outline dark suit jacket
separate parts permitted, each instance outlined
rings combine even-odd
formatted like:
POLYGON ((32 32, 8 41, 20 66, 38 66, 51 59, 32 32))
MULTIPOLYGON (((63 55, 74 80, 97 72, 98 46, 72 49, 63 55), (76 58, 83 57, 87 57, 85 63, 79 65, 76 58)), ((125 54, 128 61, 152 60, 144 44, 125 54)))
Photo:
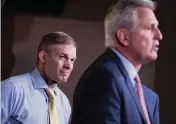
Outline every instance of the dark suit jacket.
MULTIPOLYGON (((134 88, 126 70, 125 69, 120 59, 112 50, 108 48, 85 72, 80 79, 75 89, 73 98, 73 102, 72 117, 71 124, 147 124, 146 120, 139 101, 135 88, 134 88)), ((151 122, 153 124, 159 124, 158 98, 158 97, 154 92, 147 88, 148 87, 143 86, 144 95, 151 122)))

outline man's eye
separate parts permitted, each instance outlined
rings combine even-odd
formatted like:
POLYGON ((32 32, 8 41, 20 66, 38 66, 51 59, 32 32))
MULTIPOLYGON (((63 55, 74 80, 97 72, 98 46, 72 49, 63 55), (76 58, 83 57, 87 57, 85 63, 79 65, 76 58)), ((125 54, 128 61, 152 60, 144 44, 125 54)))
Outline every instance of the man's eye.
POLYGON ((64 56, 60 56, 60 59, 66 59, 66 57, 64 56))
POLYGON ((146 29, 153 29, 151 28, 153 27, 150 26, 146 27, 146 29))
POLYGON ((74 63, 76 61, 73 59, 71 59, 71 63, 74 63))

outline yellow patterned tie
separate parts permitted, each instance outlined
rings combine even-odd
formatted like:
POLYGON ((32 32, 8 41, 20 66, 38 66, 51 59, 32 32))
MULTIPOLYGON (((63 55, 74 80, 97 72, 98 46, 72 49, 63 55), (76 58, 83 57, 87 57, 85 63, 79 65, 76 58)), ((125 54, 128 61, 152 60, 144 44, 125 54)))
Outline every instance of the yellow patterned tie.
POLYGON ((49 88, 47 88, 45 89, 48 95, 49 99, 49 110, 50 124, 59 124, 58 121, 58 114, 56 108, 56 101, 55 103, 56 99, 55 101, 55 95, 53 90, 49 88))

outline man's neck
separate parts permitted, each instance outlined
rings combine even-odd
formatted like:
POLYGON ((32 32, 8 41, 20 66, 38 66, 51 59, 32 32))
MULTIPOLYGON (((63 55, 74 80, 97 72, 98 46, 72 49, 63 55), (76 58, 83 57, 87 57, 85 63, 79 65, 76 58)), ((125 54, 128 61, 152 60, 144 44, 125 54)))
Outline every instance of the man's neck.
POLYGON ((47 84, 49 88, 53 88, 57 86, 57 82, 56 82, 52 80, 45 74, 44 69, 39 66, 37 66, 39 72, 47 84))
POLYGON ((114 49, 124 56, 128 61, 132 63, 135 68, 137 72, 139 71, 142 65, 143 64, 141 64, 133 59, 134 57, 125 50, 125 49, 118 45, 117 47, 114 47, 114 49))

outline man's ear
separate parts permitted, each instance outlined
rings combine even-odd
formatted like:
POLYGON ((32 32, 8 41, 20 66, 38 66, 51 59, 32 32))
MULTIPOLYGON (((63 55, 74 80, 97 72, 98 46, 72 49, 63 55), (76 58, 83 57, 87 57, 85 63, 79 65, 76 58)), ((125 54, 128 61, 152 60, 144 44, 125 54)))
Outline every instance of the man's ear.
POLYGON ((43 50, 38 53, 39 55, 39 60, 41 63, 45 63, 46 56, 46 52, 43 50))
POLYGON ((129 35, 127 30, 122 28, 121 28, 117 30, 117 36, 119 40, 122 45, 127 46, 129 43, 129 35))

